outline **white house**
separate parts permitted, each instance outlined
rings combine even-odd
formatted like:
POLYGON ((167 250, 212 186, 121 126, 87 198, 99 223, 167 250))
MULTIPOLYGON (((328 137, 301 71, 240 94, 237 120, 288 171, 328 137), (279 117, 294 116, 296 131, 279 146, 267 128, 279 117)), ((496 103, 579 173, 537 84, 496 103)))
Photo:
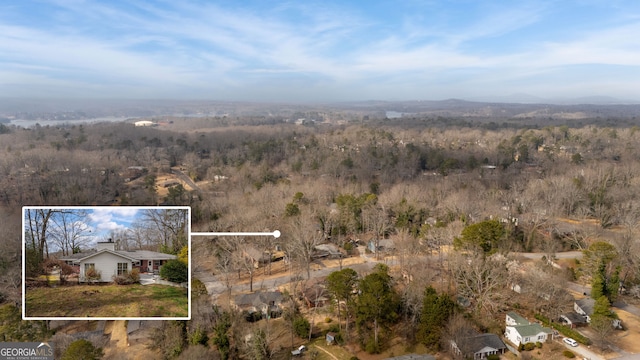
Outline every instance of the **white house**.
POLYGON ((86 272, 92 267, 101 274, 100 282, 109 282, 113 281, 113 276, 120 275, 132 271, 135 267, 141 272, 157 272, 163 264, 170 260, 178 258, 174 255, 144 250, 127 251, 119 250, 115 250, 115 243, 111 241, 97 243, 97 251, 88 252, 73 254, 60 259, 75 267, 79 274, 79 282, 86 282, 86 272))
POLYGON ((149 121, 143 120, 145 121, 138 121, 133 124, 137 127, 144 127, 153 126, 157 126, 157 123, 151 122, 153 121, 149 121))
POLYGON ((552 331, 550 328, 544 327, 537 323, 532 323, 525 319, 525 318, 514 312, 509 312, 506 316, 506 320, 505 337, 516 346, 523 344, 541 342, 546 342, 552 336, 552 331))

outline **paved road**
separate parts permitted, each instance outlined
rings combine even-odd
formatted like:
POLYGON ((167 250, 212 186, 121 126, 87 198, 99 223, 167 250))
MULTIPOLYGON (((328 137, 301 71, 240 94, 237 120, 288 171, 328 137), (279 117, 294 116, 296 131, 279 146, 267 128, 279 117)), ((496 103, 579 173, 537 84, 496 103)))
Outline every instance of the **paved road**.
MULTIPOLYGON (((565 252, 560 252, 554 253, 555 259, 569 259, 582 258, 583 254, 581 251, 569 251, 565 252)), ((545 253, 528 253, 512 252, 513 255, 519 255, 524 257, 528 259, 537 260, 543 259, 541 257, 548 255, 545 253)))
MULTIPOLYGON (((254 280, 253 286, 254 290, 263 288, 267 290, 273 290, 282 285, 291 282, 293 277, 306 278, 306 272, 295 273, 291 274, 288 272, 277 275, 268 277, 267 279, 254 280)), ((203 282, 213 302, 227 290, 223 281, 209 272, 203 271, 195 271, 194 276, 203 282)), ((331 272, 340 270, 339 265, 331 267, 324 267, 311 271, 311 278, 328 276, 331 272)), ((349 265, 349 267, 360 273, 361 272, 365 273, 371 271, 376 262, 372 260, 359 264, 349 265)), ((240 292, 249 291, 250 286, 248 282, 233 285, 233 292, 240 292)))

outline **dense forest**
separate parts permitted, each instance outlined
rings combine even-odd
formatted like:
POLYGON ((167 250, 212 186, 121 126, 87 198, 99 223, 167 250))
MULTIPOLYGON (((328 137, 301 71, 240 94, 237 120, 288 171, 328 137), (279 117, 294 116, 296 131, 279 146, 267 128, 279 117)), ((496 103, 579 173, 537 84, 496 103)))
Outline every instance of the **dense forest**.
MULTIPOLYGON (((599 125, 521 126, 516 122, 475 122, 467 118, 419 117, 394 120, 358 120, 340 125, 315 122, 294 124, 278 119, 177 118, 161 127, 138 127, 125 123, 24 128, 0 125, 0 217, 5 225, 0 237, 1 301, 19 306, 21 283, 21 206, 30 205, 184 205, 192 207, 191 231, 282 231, 281 239, 192 240, 193 272, 206 265, 198 263, 205 256, 212 256, 214 273, 225 279, 231 294, 235 274, 252 277, 257 270, 239 258, 248 245, 269 252, 278 245, 301 278, 311 279, 312 249, 327 242, 349 252, 359 239, 373 239, 376 259, 380 240, 394 239, 394 265, 379 263, 367 274, 341 270, 328 277, 327 290, 338 304, 335 332, 370 353, 384 351, 391 333, 411 344, 421 343, 433 352, 447 350, 442 341, 456 337, 464 327, 501 334, 502 313, 516 307, 554 319, 572 304, 564 285, 570 280, 590 284, 612 303, 620 290, 614 285, 621 281, 628 294, 640 293, 640 249, 636 239, 640 214, 640 147, 638 126, 619 126, 612 120, 599 125), (510 270, 516 253, 544 253, 546 259, 553 259, 557 251, 584 251, 584 258, 561 270, 542 262, 525 275, 510 270), (516 283, 543 290, 546 296, 521 297, 507 288, 516 283), (187 176, 189 181, 164 187, 159 178, 187 176)), ((212 303, 195 294, 193 321, 165 323, 153 340, 165 358, 205 355, 211 358, 287 358, 288 349, 271 348, 265 332, 229 315, 230 307, 212 303), (246 331, 253 331, 252 343, 243 340, 246 331)), ((49 332, 46 322, 22 322, 4 306, 5 319, 1 328, 4 340, 39 340, 49 332)), ((307 337, 309 324, 296 305, 284 318, 290 320, 293 335, 307 337)), ((602 343, 611 334, 602 332, 602 343)), ((193 288, 206 294, 200 285, 193 288)))

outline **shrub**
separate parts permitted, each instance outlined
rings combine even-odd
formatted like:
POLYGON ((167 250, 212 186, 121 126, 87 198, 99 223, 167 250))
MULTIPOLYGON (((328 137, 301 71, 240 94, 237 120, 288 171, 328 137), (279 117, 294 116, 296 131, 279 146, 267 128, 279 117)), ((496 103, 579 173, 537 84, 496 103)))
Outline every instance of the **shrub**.
POLYGON ((330 323, 332 322, 332 318, 330 317, 326 317, 325 319, 325 323, 330 323))
POLYGON ((530 351, 534 349, 535 349, 536 345, 533 343, 526 343, 524 346, 524 350, 526 351, 530 351))
POLYGON ((126 285, 139 283, 140 278, 139 271, 136 267, 135 269, 134 269, 130 272, 126 272, 120 275, 114 275, 112 278, 115 283, 119 285, 126 285))
POLYGON ((305 318, 301 316, 299 316, 294 319, 293 323, 294 331, 296 335, 302 338, 307 338, 309 335, 310 329, 310 325, 309 321, 305 318))
POLYGON ((170 260, 160 268, 160 277, 169 281, 177 283, 182 283, 188 281, 188 269, 187 265, 182 262, 178 260, 170 260))
POLYGON ((206 331, 205 331, 199 327, 189 334, 189 344, 194 345, 206 345, 208 341, 208 337, 206 331))
POLYGON ((201 295, 207 295, 208 293, 206 287, 203 282, 196 278, 192 277, 191 286, 192 297, 197 297, 201 295))
POLYGON ((85 271, 85 277, 86 281, 91 283, 100 281, 102 277, 101 272, 101 271, 96 270, 95 267, 91 267, 85 271))
MULTIPOLYGON (((558 330, 562 334, 567 337, 570 337, 576 340, 576 341, 585 345, 591 345, 591 340, 575 330, 567 326, 556 323, 553 324, 554 329, 558 330)), ((544 316, 540 314, 535 314, 535 318, 540 321, 546 326, 551 326, 549 319, 544 316)))
POLYGON ((62 357, 63 360, 90 360, 99 359, 102 357, 103 353, 102 349, 94 347, 92 343, 87 340, 83 339, 79 339, 71 343, 67 349, 62 357))
POLYGON ((542 343, 538 341, 538 342, 535 343, 535 346, 538 348, 542 348, 543 344, 542 343))
POLYGON ((564 350, 563 353, 564 357, 569 358, 575 358, 575 354, 569 350, 564 350))
POLYGON ((486 359, 489 360, 500 360, 500 356, 496 354, 491 354, 489 355, 488 355, 486 359))

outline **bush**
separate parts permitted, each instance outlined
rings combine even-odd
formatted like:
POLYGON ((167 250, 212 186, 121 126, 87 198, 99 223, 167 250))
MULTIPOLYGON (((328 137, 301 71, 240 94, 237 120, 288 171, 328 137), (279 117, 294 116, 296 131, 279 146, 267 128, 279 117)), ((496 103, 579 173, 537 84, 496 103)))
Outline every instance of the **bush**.
POLYGON ((489 360, 500 360, 500 356, 496 354, 491 354, 489 355, 488 355, 486 359, 489 360))
POLYGON ((102 278, 101 271, 96 270, 95 267, 91 267, 85 271, 85 279, 86 281, 91 283, 101 281, 102 278))
POLYGON ((139 271, 136 267, 135 269, 134 269, 130 272, 126 272, 120 275, 114 275, 112 278, 115 283, 119 285, 127 285, 139 283, 140 278, 139 271))
POLYGON ((87 340, 83 339, 79 339, 71 343, 65 352, 61 359, 64 360, 95 360, 100 359, 103 355, 102 349, 94 347, 92 343, 87 340))
POLYGON ((332 322, 332 318, 330 317, 326 317, 325 319, 325 323, 330 323, 332 322))
POLYGON ((199 327, 189 334, 189 338, 188 341, 190 345, 206 345, 209 339, 208 338, 206 331, 205 331, 199 327))
MULTIPOLYGON (((558 323, 554 323, 553 328, 557 330, 566 337, 570 337, 574 339, 578 342, 585 345, 591 345, 591 340, 575 330, 567 326, 558 323)), ((546 326, 551 326, 549 319, 544 316, 540 314, 535 314, 535 318, 540 321, 546 326)))
POLYGON ((301 338, 308 338, 310 330, 310 325, 309 321, 305 318, 301 316, 299 316, 294 319, 293 324, 295 334, 301 338))
POLYGON ((569 358, 575 358, 575 354, 569 350, 564 350, 563 353, 564 357, 569 358))
POLYGON ((537 348, 542 348, 543 344, 540 342, 536 342, 535 345, 537 348))
POLYGON ((160 268, 160 277, 169 281, 177 283, 182 283, 188 281, 188 269, 187 265, 182 262, 178 260, 170 260, 160 268))
POLYGON ((530 351, 534 349, 535 349, 536 345, 533 343, 526 343, 524 346, 524 350, 526 351, 530 351))
POLYGON ((207 295, 208 293, 206 287, 203 282, 196 278, 192 277, 191 285, 191 289, 192 297, 193 298, 197 297, 201 295, 207 295))

